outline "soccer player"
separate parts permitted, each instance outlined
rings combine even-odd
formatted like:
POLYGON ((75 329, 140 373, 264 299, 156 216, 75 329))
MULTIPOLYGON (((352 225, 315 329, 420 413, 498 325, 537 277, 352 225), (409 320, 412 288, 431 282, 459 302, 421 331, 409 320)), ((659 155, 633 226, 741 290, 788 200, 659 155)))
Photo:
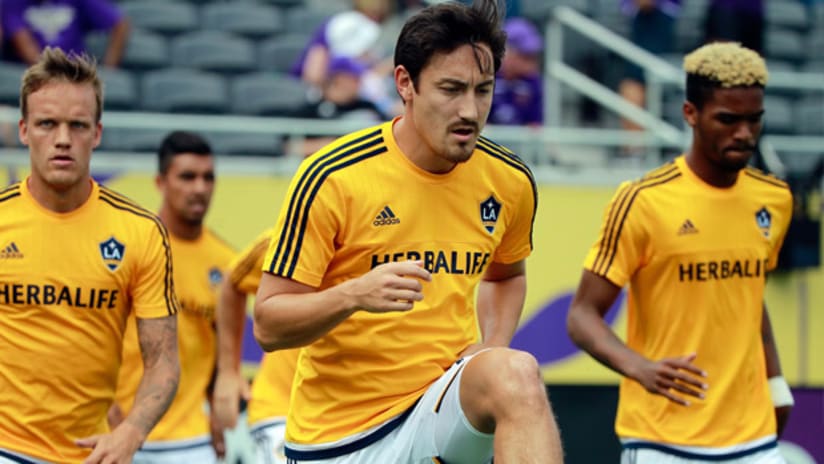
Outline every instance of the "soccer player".
POLYGON ((217 322, 218 358, 214 397, 215 415, 220 429, 234 428, 237 423, 240 398, 249 399, 247 412, 250 429, 256 445, 256 463, 261 464, 287 464, 284 452, 284 435, 291 388, 299 349, 283 350, 265 354, 253 383, 250 399, 247 384, 241 373, 241 345, 246 316, 247 295, 255 293, 261 280, 262 268, 272 231, 267 229, 232 262, 221 286, 216 318, 217 322))
POLYGON ((778 355, 763 297, 766 273, 774 267, 791 218, 792 197, 785 182, 747 166, 762 130, 764 88, 768 77, 763 58, 733 42, 703 46, 685 57, 686 93, 683 114, 693 133, 691 148, 683 155, 636 181, 622 184, 608 206, 599 237, 585 259, 583 274, 568 316, 569 336, 595 359, 623 375, 615 430, 624 447, 623 462, 644 463, 733 462, 783 463, 775 443, 786 420, 793 399, 781 372, 778 355), (629 327, 625 345, 602 320, 604 315, 627 283, 629 287, 629 327))
MULTIPOLYGON (((158 152, 158 173, 154 182, 163 196, 158 215, 169 231, 172 253, 175 264, 174 283, 180 302, 178 347, 181 369, 178 392, 168 410, 152 431, 135 457, 136 462, 149 463, 216 462, 216 454, 222 455, 224 448, 222 432, 210 435, 210 419, 206 405, 216 358, 216 345, 214 327, 217 296, 223 270, 234 256, 234 250, 202 224, 208 211, 215 185, 214 157, 210 146, 200 135, 176 130, 164 137, 158 152)), ((124 339, 123 362, 111 419, 116 424, 120 411, 129 412, 139 384, 142 367, 139 345, 131 319, 124 339)))
POLYGON ((101 137, 102 88, 94 63, 86 56, 66 55, 58 49, 46 48, 38 60, 22 76, 19 138, 29 149, 32 170, 27 178, 0 191, 0 403, 0 462, 26 463, 39 462, 81 463, 128 462, 173 398, 179 375, 176 341, 176 315, 178 308, 171 279, 172 269, 169 240, 165 227, 153 214, 90 178, 90 158, 101 137), (105 417, 115 393, 123 335, 128 317, 135 317, 142 359, 145 367, 132 412, 110 432, 105 417))
POLYGON ((396 43, 394 81, 405 106, 403 117, 342 137, 306 159, 294 177, 270 242, 255 306, 255 336, 266 351, 301 346, 287 419, 286 455, 290 462, 415 463, 436 460, 458 464, 487 462, 493 454, 498 462, 559 463, 562 459, 560 441, 537 362, 530 354, 507 348, 519 320, 526 292, 525 259, 529 254, 537 191, 529 168, 509 150, 479 135, 490 110, 495 74, 500 65, 505 43, 495 0, 467 5, 454 2, 438 3, 420 11, 406 22, 396 43))

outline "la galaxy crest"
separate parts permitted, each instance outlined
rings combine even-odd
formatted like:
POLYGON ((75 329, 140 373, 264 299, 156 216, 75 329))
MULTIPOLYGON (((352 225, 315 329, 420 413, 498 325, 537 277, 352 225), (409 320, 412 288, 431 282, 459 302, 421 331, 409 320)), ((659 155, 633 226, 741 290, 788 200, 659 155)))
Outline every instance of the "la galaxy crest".
POLYGON ((99 248, 103 262, 109 270, 113 272, 118 268, 122 261, 125 253, 125 245, 112 236, 107 240, 99 244, 99 248))
POLYGON ((215 287, 221 283, 222 279, 222 275, 221 270, 216 267, 212 267, 208 272, 208 277, 209 283, 211 287, 215 287))
POLYGON ((484 227, 490 234, 494 233, 496 223, 500 214, 502 206, 495 198, 492 194, 488 198, 480 203, 480 218, 484 227))
POLYGON ((769 238, 770 234, 771 222, 771 215, 766 207, 762 206, 755 214, 756 223, 765 238, 769 238))

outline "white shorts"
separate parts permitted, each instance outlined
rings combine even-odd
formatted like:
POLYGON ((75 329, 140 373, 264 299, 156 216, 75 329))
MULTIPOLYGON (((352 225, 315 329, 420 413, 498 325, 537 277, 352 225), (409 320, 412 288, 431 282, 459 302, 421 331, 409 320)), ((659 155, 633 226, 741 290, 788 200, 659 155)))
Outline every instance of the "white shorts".
POLYGON ((0 464, 48 464, 48 462, 44 461, 16 452, 0 448, 0 464))
POLYGON ((286 420, 282 418, 280 419, 268 420, 257 423, 251 427, 250 432, 255 444, 255 464, 287 464, 287 460, 284 453, 286 420))
POLYGON ((621 457, 621 464, 681 464, 702 463, 725 464, 787 464, 782 456, 777 445, 772 441, 773 446, 737 456, 733 452, 728 459, 713 456, 702 460, 700 456, 691 456, 687 453, 675 454, 671 451, 651 448, 624 448, 621 457))
POLYGON ((207 436, 184 440, 147 442, 135 453, 133 460, 133 464, 178 464, 182 463, 213 464, 217 464, 217 458, 211 443, 211 437, 207 436))
POLYGON ((361 464, 365 463, 430 464, 442 461, 451 464, 486 464, 492 459, 494 435, 479 432, 469 422, 460 406, 459 387, 463 370, 472 357, 469 356, 458 361, 427 389, 416 405, 405 413, 365 433, 339 441, 328 447, 320 448, 315 446, 309 447, 287 443, 286 452, 289 464, 361 464))

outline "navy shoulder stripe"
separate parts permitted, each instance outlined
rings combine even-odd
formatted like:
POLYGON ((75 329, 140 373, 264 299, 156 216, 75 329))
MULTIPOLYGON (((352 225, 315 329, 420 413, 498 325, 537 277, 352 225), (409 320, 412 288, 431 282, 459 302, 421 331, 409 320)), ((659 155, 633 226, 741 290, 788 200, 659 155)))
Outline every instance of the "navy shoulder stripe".
POLYGON ((373 131, 339 145, 314 159, 297 180, 295 188, 290 199, 283 226, 268 270, 272 273, 287 278, 292 278, 300 254, 312 202, 324 181, 332 173, 386 152, 387 148, 379 128, 373 131))
POLYGON ((516 155, 508 149, 484 137, 480 137, 476 146, 478 149, 496 159, 502 161, 509 166, 522 173, 526 176, 532 189, 533 199, 532 224, 530 230, 530 249, 533 249, 533 239, 534 223, 537 211, 538 201, 537 186, 532 172, 528 166, 516 155))
POLYGON ((785 189, 789 189, 789 185, 785 182, 778 178, 773 175, 765 173, 757 169, 750 167, 748 167, 744 170, 745 174, 754 179, 779 187, 785 189))
POLYGON ((654 170, 649 175, 627 185, 619 192, 609 211, 605 228, 605 233, 593 264, 593 272, 602 276, 606 275, 617 253, 618 243, 623 226, 635 199, 642 190, 665 184, 681 176, 679 169, 674 164, 663 169, 654 170))
POLYGON ((0 191, 0 202, 16 197, 21 195, 20 187, 20 183, 18 182, 0 191))
POLYGON ((172 259, 172 255, 169 237, 166 229, 156 215, 128 200, 122 200, 126 197, 114 196, 110 190, 101 188, 99 199, 103 202, 111 206, 116 209, 128 212, 137 216, 148 219, 154 223, 161 235, 166 261, 164 277, 164 296, 169 314, 170 315, 176 314, 179 310, 177 299, 175 298, 173 276, 172 259))

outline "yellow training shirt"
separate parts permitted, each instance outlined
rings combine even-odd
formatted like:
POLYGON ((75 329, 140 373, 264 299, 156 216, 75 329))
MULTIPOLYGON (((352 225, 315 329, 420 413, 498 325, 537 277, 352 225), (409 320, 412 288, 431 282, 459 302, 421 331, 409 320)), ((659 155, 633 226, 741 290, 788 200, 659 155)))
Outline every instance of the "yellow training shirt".
POLYGON ((79 208, 66 214, 55 213, 42 207, 30 194, 26 180, 0 191, 0 357, 0 448, 52 462, 69 463, 81 462, 91 452, 75 445, 74 440, 108 432, 107 411, 112 401, 121 360, 121 345, 127 317, 154 318, 172 315, 178 311, 173 286, 169 240, 165 229, 155 215, 116 193, 93 182, 90 198, 79 208))
POLYGON ((600 235, 585 260, 585 268, 622 287, 629 282, 627 345, 651 360, 697 353, 694 364, 708 373, 706 399, 689 398, 692 404, 688 408, 647 392, 639 383, 625 378, 621 383, 616 432, 622 438, 693 447, 725 447, 742 444, 776 434, 774 412, 769 393, 761 334, 762 310, 766 271, 773 269, 791 217, 792 199, 786 183, 749 167, 741 171, 733 188, 719 189, 706 184, 693 173, 682 156, 636 181, 622 184, 608 206, 600 235))
MULTIPOLYGON (((247 410, 248 422, 251 426, 275 418, 285 418, 288 411, 291 387, 298 355, 300 349, 278 350, 264 355, 252 385, 251 396, 247 410)), ((271 229, 264 232, 237 257, 230 267, 229 276, 231 284, 242 292, 255 295, 262 275, 262 265, 272 233, 271 229)))
MULTIPOLYGON (((209 419, 205 405, 208 400, 207 389, 210 383, 216 360, 215 310, 222 273, 234 255, 234 250, 205 227, 200 237, 194 241, 184 240, 171 235, 171 247, 175 266, 174 279, 181 310, 178 316, 178 346, 180 362, 180 379, 175 398, 164 415, 148 436, 147 442, 188 439, 209 435, 209 419)), ((143 363, 134 318, 129 318, 123 349, 123 366, 120 372, 116 397, 116 401, 126 415, 131 408, 143 373, 143 363)))
POLYGON ((530 169, 508 150, 482 137, 470 159, 444 174, 432 174, 417 167, 401 152, 392 135, 394 121, 342 137, 303 161, 294 178, 280 213, 264 266, 266 271, 322 290, 361 275, 380 264, 394 261, 421 260, 433 274, 432 281, 423 284, 424 299, 410 311, 375 314, 359 311, 312 344, 300 350, 287 423, 287 442, 304 445, 327 444, 377 426, 409 409, 425 391, 456 360, 460 352, 479 338, 474 298, 476 287, 490 262, 511 263, 524 259, 531 253, 531 233, 537 194, 530 169))

